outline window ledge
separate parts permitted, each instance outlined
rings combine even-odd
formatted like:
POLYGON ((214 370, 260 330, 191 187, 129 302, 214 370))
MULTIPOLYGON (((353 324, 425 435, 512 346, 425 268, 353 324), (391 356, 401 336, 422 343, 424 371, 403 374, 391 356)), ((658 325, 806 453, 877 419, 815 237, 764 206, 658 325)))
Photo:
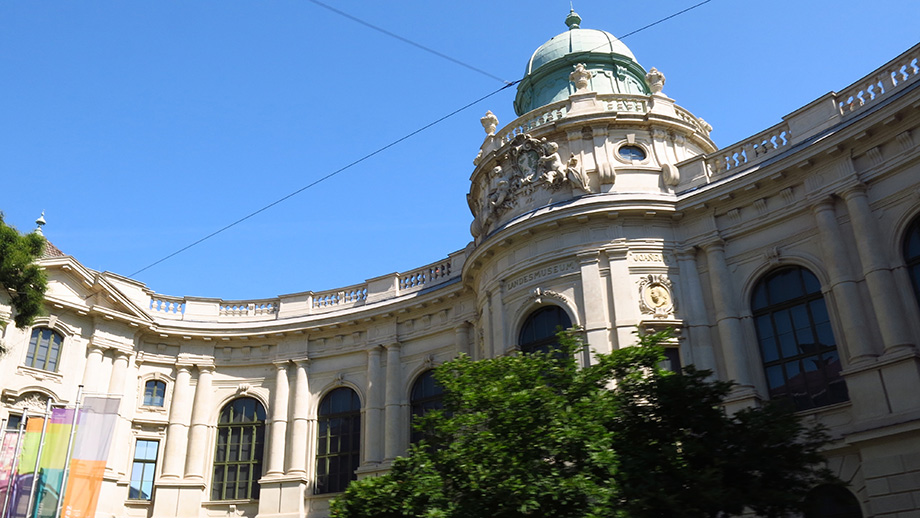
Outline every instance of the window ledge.
POLYGON ((63 380, 63 374, 56 372, 40 369, 23 365, 19 365, 17 368, 17 374, 31 377, 38 381, 52 381, 56 383, 61 384, 63 380))
POLYGON ((236 500, 229 500, 207 501, 202 502, 202 506, 207 507, 214 507, 234 505, 245 505, 258 504, 259 500, 257 499, 240 499, 236 500))

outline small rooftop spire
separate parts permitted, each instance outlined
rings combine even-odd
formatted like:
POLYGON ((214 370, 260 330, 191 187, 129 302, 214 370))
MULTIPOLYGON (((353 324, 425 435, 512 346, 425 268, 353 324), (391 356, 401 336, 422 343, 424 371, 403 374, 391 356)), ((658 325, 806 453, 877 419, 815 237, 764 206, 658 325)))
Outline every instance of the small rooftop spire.
POLYGON ((582 20, 580 16, 575 12, 573 7, 571 7, 569 15, 566 17, 565 22, 569 29, 569 30, 576 29, 580 28, 580 23, 582 20))
POLYGON ((43 236, 43 233, 42 228, 46 223, 46 221, 44 217, 45 213, 46 212, 42 211, 41 216, 34 222, 38 225, 37 226, 34 232, 38 234, 43 236))

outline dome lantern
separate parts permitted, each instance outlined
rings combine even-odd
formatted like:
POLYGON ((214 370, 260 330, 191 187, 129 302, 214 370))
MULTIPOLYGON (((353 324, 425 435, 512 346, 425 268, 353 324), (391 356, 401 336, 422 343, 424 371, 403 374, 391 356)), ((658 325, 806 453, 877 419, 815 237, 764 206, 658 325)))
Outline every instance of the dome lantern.
POLYGON ((569 75, 576 65, 583 63, 591 76, 591 90, 601 94, 617 93, 649 95, 650 91, 645 81, 646 71, 639 65, 630 49, 614 36, 606 31, 580 28, 582 18, 572 9, 565 20, 568 30, 554 37, 539 47, 533 54, 527 64, 524 77, 518 86, 514 106, 516 114, 520 116, 530 111, 566 98, 575 92, 575 87, 569 80, 569 75))

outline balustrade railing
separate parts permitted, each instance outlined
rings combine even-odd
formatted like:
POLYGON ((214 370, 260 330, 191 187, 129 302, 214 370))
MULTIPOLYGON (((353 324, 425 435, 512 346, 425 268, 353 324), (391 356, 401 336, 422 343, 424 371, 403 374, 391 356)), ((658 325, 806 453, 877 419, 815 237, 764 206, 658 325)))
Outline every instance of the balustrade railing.
POLYGON ((403 274, 399 274, 399 289, 401 294, 409 290, 420 289, 425 286, 438 284, 449 278, 451 273, 451 263, 450 259, 446 259, 403 274))
POLYGON ((788 145, 791 140, 791 134, 788 123, 784 121, 755 136, 711 154, 706 162, 712 176, 716 177, 744 166, 749 166, 764 159, 775 151, 788 145))
POLYGON ((920 45, 916 45, 884 66, 840 92, 836 96, 841 115, 846 116, 892 92, 911 81, 916 80, 920 72, 920 45))
POLYGON ((557 102, 546 106, 535 116, 530 117, 517 124, 512 123, 501 130, 496 136, 503 142, 510 142, 516 135, 527 133, 535 129, 564 118, 566 114, 566 107, 568 100, 557 102))
POLYGON ((348 307, 352 307, 363 304, 367 297, 367 283, 357 285, 315 293, 312 295, 312 309, 319 310, 330 308, 348 307))
POLYGON ((154 295, 150 300, 149 309, 154 313, 180 319, 184 313, 186 304, 184 298, 159 295, 154 295))
POLYGON ((272 300, 258 301, 239 301, 221 302, 218 306, 218 315, 221 317, 256 317, 268 315, 274 315, 278 310, 279 305, 277 298, 272 300))

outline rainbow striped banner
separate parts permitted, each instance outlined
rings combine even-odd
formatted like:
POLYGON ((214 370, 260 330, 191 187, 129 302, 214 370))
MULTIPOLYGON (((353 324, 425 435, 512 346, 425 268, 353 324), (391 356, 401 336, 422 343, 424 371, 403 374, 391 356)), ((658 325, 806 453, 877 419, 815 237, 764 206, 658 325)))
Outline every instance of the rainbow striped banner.
MULTIPOLYGON (((0 506, 7 502, 7 498, 8 490, 14 476, 16 447, 20 434, 19 430, 8 430, 3 435, 2 443, 0 443, 0 506)), ((0 515, 3 515, 3 507, 0 507, 0 515)))
POLYGON ((41 444, 44 418, 29 417, 26 424, 25 435, 22 440, 18 466, 10 482, 6 518, 27 518, 32 485, 35 466, 41 444))
POLYGON ((85 518, 94 516, 102 482, 111 441, 115 428, 120 399, 104 397, 87 397, 79 411, 76 434, 63 501, 63 518, 85 518))
POLYGON ((54 408, 46 431, 39 464, 38 481, 33 509, 32 518, 54 518, 57 511, 64 475, 75 410, 68 408, 54 408))

